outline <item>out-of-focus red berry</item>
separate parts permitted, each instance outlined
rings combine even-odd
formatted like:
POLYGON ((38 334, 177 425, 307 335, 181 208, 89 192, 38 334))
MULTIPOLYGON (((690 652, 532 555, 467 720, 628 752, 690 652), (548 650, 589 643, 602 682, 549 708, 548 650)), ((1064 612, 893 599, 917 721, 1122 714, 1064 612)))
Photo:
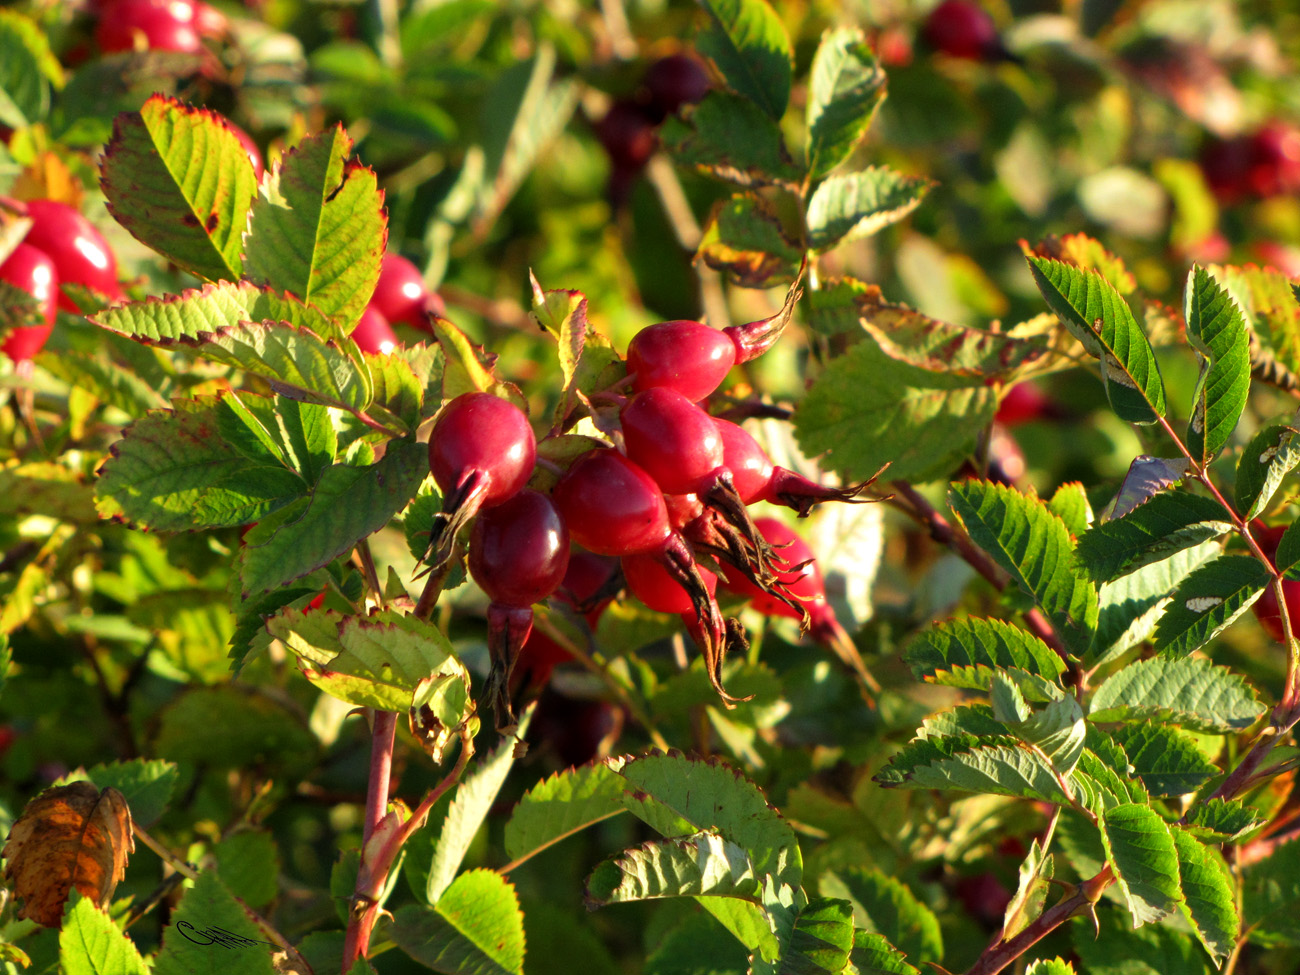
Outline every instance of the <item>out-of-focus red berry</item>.
POLYGON ((190 0, 116 0, 102 14, 95 30, 96 41, 104 52, 133 51, 139 46, 146 50, 197 53, 203 49, 196 22, 195 4, 190 0))
POLYGON ((632 171, 640 170, 653 154, 658 144, 654 121, 641 106, 630 100, 617 100, 605 115, 595 126, 596 135, 616 168, 632 171))
POLYGON ((264 171, 264 164, 260 150, 249 134, 243 129, 227 119, 226 123, 236 136, 244 149, 253 167, 256 178, 260 181, 264 171))
POLYGON ((1254 133, 1250 141, 1250 189, 1261 198, 1292 193, 1300 189, 1300 129, 1288 123, 1276 120, 1266 124, 1254 133))
MULTIPOLYGON (((1264 590, 1262 594, 1252 605, 1252 611, 1266 632, 1277 642, 1282 642, 1285 636, 1277 600, 1271 583, 1264 590)), ((1273 559, 1281 538, 1285 531, 1283 526, 1268 526, 1256 521, 1251 523, 1251 532, 1264 554, 1273 559)), ((1288 618, 1291 622, 1293 633, 1300 633, 1300 581, 1283 580, 1282 588, 1286 601, 1288 618)))
MULTIPOLYGON (((95 226, 81 212, 69 205, 55 200, 39 199, 26 202, 27 213, 33 223, 23 241, 36 248, 48 256, 56 268, 61 285, 73 284, 82 285, 111 300, 121 300, 124 296, 118 283, 116 259, 106 240, 95 226)), ((76 314, 79 309, 65 291, 59 295, 58 308, 76 314)))
POLYGON ((1009 427, 1040 419, 1050 415, 1053 405, 1051 399, 1033 382, 1021 382, 1011 387, 1000 402, 995 417, 997 421, 1009 427))
POLYGON ((439 298, 434 304, 424 282, 423 276, 415 264, 397 252, 390 251, 385 253, 382 261, 380 275, 371 299, 371 305, 381 311, 390 323, 400 322, 424 331, 429 330, 426 314, 427 309, 440 315, 445 311, 439 298))
POLYGON ((973 0, 945 0, 931 11, 923 26, 922 33, 925 40, 932 48, 951 57, 973 60, 987 60, 995 58, 1002 52, 1001 43, 995 24, 986 10, 973 0))
POLYGON ((643 80, 648 99, 648 113, 651 118, 664 118, 677 112, 682 106, 701 102, 711 89, 712 84, 705 66, 697 57, 687 53, 677 53, 660 58, 651 64, 646 70, 643 80))

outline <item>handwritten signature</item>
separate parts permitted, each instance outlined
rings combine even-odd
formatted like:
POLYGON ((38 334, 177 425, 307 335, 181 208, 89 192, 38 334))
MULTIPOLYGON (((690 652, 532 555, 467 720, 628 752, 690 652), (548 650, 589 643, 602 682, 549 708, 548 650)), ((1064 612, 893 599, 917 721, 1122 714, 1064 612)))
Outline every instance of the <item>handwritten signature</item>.
POLYGON ((266 945, 273 948, 278 948, 278 944, 243 937, 216 926, 204 928, 197 928, 185 921, 180 921, 175 925, 181 935, 193 943, 206 946, 213 945, 226 948, 247 947, 258 945, 266 945))

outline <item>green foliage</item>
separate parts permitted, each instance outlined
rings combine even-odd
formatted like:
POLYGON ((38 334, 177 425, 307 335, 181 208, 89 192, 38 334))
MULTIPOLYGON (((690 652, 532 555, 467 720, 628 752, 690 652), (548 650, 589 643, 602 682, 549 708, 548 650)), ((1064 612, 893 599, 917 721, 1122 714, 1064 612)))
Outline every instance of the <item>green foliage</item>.
POLYGON ((922 631, 908 647, 905 656, 916 677, 933 683, 978 690, 987 690, 995 673, 1010 677, 1027 698, 1040 702, 1054 700, 1062 695, 1058 680, 1066 668, 1064 661, 1041 640, 1010 624, 998 620, 969 618, 940 623, 922 631))
POLYGON ((775 10, 763 0, 705 0, 703 5, 711 18, 710 28, 699 35, 697 43, 701 51, 714 61, 730 88, 751 100, 773 119, 779 121, 784 114, 790 96, 793 54, 788 37, 775 10))
POLYGON ((809 173, 815 178, 823 177, 844 162, 864 136, 885 93, 885 75, 862 32, 846 28, 827 31, 822 37, 814 56, 809 83, 809 99, 806 111, 807 143, 806 155, 809 173))
POLYGON ((59 931, 59 970, 70 975, 144 975, 149 970, 131 941, 105 913, 95 907, 93 902, 74 891, 59 931))
POLYGON ((1161 919, 1175 909, 1180 898, 1177 849, 1169 828, 1154 810, 1145 805, 1123 804, 1101 811, 1099 822, 1107 862, 1113 870, 1135 927, 1161 919))
POLYGON ((1092 721, 1128 721, 1159 718, 1201 731, 1222 732, 1245 729, 1255 722, 1263 710, 1254 691, 1241 676, 1201 658, 1189 657, 1178 659, 1152 657, 1129 665, 1113 674, 1097 688, 1091 699, 1089 716, 1092 721))
POLYGON ((212 929, 223 929, 219 937, 228 936, 238 939, 229 950, 239 952, 240 971, 255 975, 270 975, 274 970, 271 957, 275 947, 244 906, 239 903, 212 870, 201 872, 191 888, 187 890, 175 912, 152 970, 159 975, 205 975, 229 970, 230 960, 216 947, 219 943, 212 929))
POLYGON ((933 912, 901 882, 878 871, 856 868, 823 874, 819 881, 819 890, 822 895, 848 901, 852 907, 854 925, 865 931, 882 936, 908 958, 918 962, 932 961, 943 957, 943 941, 939 923, 933 912))
POLYGON ((1268 581, 1268 570, 1252 556, 1224 555, 1197 568, 1179 584, 1157 626, 1154 638, 1156 648, 1169 655, 1184 656, 1208 643, 1242 613, 1259 597, 1268 581))
POLYGON ((1194 396, 1192 416, 1189 421, 1187 443, 1196 462, 1205 466, 1228 441, 1246 405, 1250 382, 1248 342, 1243 316, 1226 291, 1203 269, 1194 266, 1187 280, 1184 308, 1189 343, 1205 358, 1194 396))
POLYGON ((393 938, 404 951, 421 964, 445 975, 486 975, 503 972, 522 975, 525 951, 523 918, 514 888, 493 870, 474 870, 461 875, 446 890, 434 907, 409 905, 396 912, 391 930, 393 938))
POLYGON ((1162 561, 1174 553, 1216 538, 1232 530, 1233 524, 1228 513, 1217 501, 1179 490, 1156 494, 1121 517, 1096 525, 1080 537, 1075 557, 1076 564, 1096 582, 1104 583, 1155 562, 1162 561))
POLYGON ((1235 484, 1235 502, 1245 518, 1254 518, 1266 508, 1286 475, 1300 463, 1300 440, 1294 427, 1286 423, 1272 423, 1259 430, 1244 447, 1238 460, 1235 484))

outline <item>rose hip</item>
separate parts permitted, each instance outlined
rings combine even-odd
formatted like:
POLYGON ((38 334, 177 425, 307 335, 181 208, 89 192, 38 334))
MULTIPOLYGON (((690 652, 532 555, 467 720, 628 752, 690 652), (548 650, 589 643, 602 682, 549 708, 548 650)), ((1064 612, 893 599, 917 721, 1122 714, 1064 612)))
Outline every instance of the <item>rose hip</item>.
MULTIPOLYGON (((673 577, 658 559, 648 555, 632 555, 621 558, 621 566, 629 591, 651 610, 664 613, 693 614, 694 608, 691 596, 673 577)), ((717 580, 713 573, 701 568, 699 572, 711 596, 716 590, 717 580)))
POLYGON ((512 731, 516 723, 508 690, 514 665, 532 629, 533 605, 556 591, 565 576, 569 555, 569 536, 565 523, 550 498, 536 491, 522 489, 495 506, 479 513, 472 529, 468 562, 470 575, 491 600, 488 610, 488 644, 492 665, 486 689, 494 702, 498 731, 512 731))
POLYGON ((390 251, 384 254, 379 277, 370 303, 378 308, 390 322, 401 322, 423 331, 430 331, 426 313, 430 306, 431 297, 425 285, 422 274, 412 262, 398 253, 390 251))
POLYGON ((779 313, 769 318, 718 330, 697 321, 677 320, 657 323, 644 328, 633 337, 627 350, 627 369, 633 380, 633 388, 638 391, 656 387, 671 387, 693 402, 702 400, 716 390, 735 363, 750 361, 768 350, 779 338, 788 320, 789 303, 779 313))
POLYGON ((633 396, 622 409, 620 416, 628 458, 649 474, 666 494, 706 493, 713 485, 723 464, 723 443, 712 418, 686 397, 670 387, 652 387, 633 396))
POLYGON ((34 358, 44 344, 53 328, 55 320, 59 286, 56 268, 52 260, 40 250, 25 242, 20 242, 0 267, 0 279, 30 294, 37 299, 43 324, 17 327, 11 330, 0 346, 0 350, 17 363, 27 362, 34 358))
POLYGON ((373 354, 388 354, 399 345, 400 341, 392 329, 386 317, 372 305, 367 305, 352 332, 351 337, 362 351, 373 354))
MULTIPOLYGON (((29 200, 25 206, 32 225, 23 241, 41 251, 53 262, 62 285, 75 284, 84 286, 110 300, 120 300, 123 295, 117 279, 116 259, 102 234, 82 213, 67 204, 47 199, 29 200)), ((58 300, 59 308, 77 315, 79 309, 64 289, 58 300)))

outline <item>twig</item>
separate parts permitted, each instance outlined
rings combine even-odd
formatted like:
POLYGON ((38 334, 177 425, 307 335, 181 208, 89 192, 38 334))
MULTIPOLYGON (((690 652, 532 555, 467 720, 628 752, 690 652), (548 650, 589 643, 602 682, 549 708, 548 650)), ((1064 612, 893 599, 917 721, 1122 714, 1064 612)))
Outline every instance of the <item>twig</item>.
POLYGON ((144 828, 133 822, 132 829, 134 836, 142 843, 156 854, 177 873, 189 880, 194 881, 198 879, 198 874, 192 865, 176 856, 148 833, 144 828))
POLYGON ((379 579, 373 555, 367 539, 362 539, 355 547, 354 552, 367 584, 374 594, 378 603, 383 604, 384 600, 384 591, 379 579))
POLYGON ((379 907, 371 889, 373 877, 385 878, 388 866, 378 863, 366 864, 372 838, 387 810, 397 716, 395 712, 379 710, 372 712, 372 746, 363 831, 362 860, 354 891, 354 906, 350 915, 345 937, 343 973, 349 972, 357 960, 366 956, 370 937, 379 907))

